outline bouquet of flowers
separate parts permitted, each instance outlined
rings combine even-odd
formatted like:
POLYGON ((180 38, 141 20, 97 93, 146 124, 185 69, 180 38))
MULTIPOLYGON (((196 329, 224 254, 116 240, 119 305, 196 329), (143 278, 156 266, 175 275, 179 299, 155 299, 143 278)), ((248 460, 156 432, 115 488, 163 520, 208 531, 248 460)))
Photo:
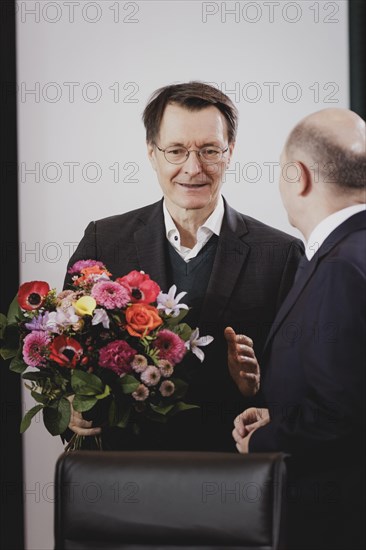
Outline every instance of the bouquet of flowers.
MULTIPOLYGON (((103 263, 93 260, 80 260, 68 270, 73 280, 70 289, 58 293, 42 280, 23 283, 10 306, 7 316, 0 314, 0 354, 5 359, 11 359, 10 370, 20 373, 37 404, 26 413, 21 423, 20 431, 24 432, 29 426, 33 417, 42 410, 45 427, 53 435, 63 434, 69 425, 71 412, 70 401, 75 410, 90 415, 103 403, 105 412, 104 426, 125 428, 129 423, 138 434, 142 420, 164 422, 171 416, 196 406, 183 402, 188 385, 184 380, 184 368, 180 363, 187 352, 192 352, 203 362, 204 354, 200 347, 205 346, 214 339, 210 336, 199 337, 198 327, 193 330, 182 321, 189 308, 180 302, 186 292, 176 293, 178 288, 174 284, 167 294, 163 293, 158 284, 142 271, 133 271, 112 281, 111 274, 103 263)), ((75 434, 65 450, 84 448, 84 438, 75 434)), ((97 447, 100 448, 100 438, 96 438, 97 447)))

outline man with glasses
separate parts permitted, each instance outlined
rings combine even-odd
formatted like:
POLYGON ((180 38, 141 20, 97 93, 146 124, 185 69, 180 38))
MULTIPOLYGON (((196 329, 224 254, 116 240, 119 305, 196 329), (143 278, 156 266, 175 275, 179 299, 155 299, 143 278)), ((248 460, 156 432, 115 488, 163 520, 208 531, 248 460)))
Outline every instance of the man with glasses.
MULTIPOLYGON (((191 307, 185 322, 194 327, 199 326, 200 334, 214 335, 214 341, 205 350, 206 358, 202 366, 194 356, 185 358, 189 387, 185 402, 199 404, 198 408, 169 419, 168 425, 151 425, 136 438, 111 431, 103 433, 106 447, 227 451, 235 451, 231 436, 231 422, 249 401, 249 396, 257 392, 259 379, 258 361, 274 315, 290 288, 301 252, 301 244, 296 239, 232 209, 221 196, 224 175, 234 149, 238 115, 235 106, 227 96, 215 88, 199 81, 163 87, 154 93, 144 111, 143 120, 145 125, 148 156, 163 192, 163 199, 157 203, 120 215, 90 223, 69 265, 78 260, 92 258, 102 261, 115 276, 121 276, 135 269, 145 271, 166 292, 173 283, 181 291, 186 291, 185 302, 191 307), (241 354, 233 354, 227 368, 227 345, 225 334, 231 348, 235 348, 234 342, 241 341, 241 354), (254 354, 253 339, 257 343, 254 354)), ((74 413, 69 428, 82 435, 94 435, 101 430, 74 413)))

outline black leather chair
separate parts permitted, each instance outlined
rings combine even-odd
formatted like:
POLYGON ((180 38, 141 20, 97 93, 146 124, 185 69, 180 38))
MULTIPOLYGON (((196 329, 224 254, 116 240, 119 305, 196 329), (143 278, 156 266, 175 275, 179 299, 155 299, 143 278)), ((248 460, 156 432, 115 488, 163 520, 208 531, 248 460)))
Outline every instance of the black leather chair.
POLYGON ((145 550, 149 549, 178 550, 194 549, 205 550, 272 550, 284 548, 284 509, 285 472, 284 455, 280 453, 249 454, 170 452, 109 452, 80 451, 61 454, 56 467, 55 550, 105 549, 110 550, 145 550))

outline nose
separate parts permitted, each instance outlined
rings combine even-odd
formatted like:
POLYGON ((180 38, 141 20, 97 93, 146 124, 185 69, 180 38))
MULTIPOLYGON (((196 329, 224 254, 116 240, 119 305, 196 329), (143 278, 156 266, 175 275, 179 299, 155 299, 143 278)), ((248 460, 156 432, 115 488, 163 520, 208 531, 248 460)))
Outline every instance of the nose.
POLYGON ((192 175, 196 175, 202 172, 202 164, 199 157, 198 152, 199 151, 191 150, 189 153, 188 157, 186 160, 183 165, 183 169, 185 173, 192 175))

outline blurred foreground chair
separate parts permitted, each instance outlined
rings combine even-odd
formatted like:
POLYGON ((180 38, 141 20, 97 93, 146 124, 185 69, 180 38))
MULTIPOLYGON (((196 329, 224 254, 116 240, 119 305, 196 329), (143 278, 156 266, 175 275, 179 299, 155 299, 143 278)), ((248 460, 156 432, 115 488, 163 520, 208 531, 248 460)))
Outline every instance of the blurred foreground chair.
POLYGON ((149 549, 178 550, 194 549, 203 550, 275 550, 283 548, 285 471, 284 456, 280 453, 268 453, 244 455, 223 453, 153 452, 105 452, 81 451, 62 454, 56 465, 55 550, 103 549, 108 550, 145 550, 149 549))

